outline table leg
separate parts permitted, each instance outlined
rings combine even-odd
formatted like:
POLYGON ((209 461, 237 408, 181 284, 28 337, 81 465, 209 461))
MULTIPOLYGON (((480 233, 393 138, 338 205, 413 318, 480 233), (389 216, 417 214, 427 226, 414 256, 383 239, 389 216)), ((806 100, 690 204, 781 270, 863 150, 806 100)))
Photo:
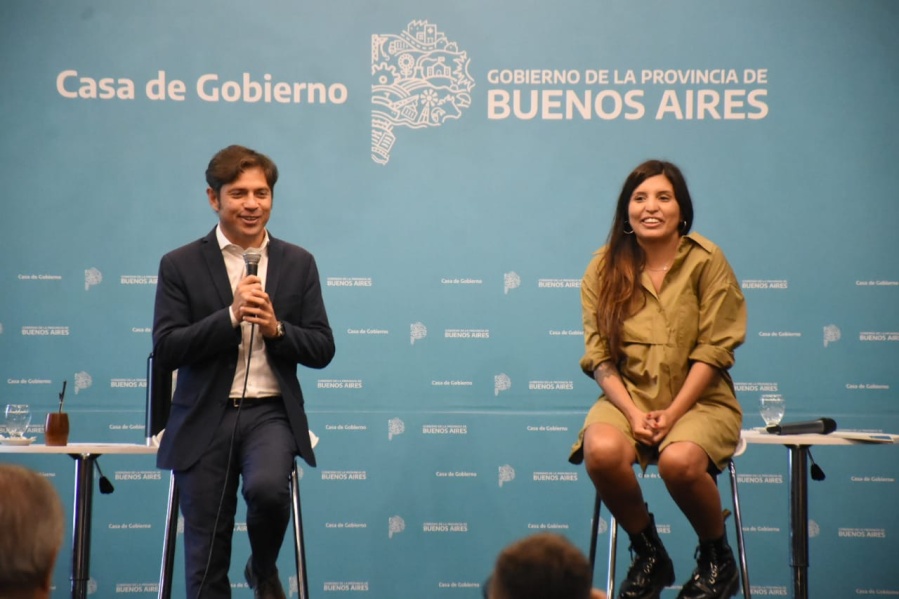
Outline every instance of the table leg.
POLYGON ((807 469, 809 446, 788 446, 790 467, 789 473, 790 481, 790 540, 791 546, 790 563, 793 573, 793 598, 798 599, 808 599, 808 570, 809 562, 808 539, 808 510, 807 469))
POLYGON ((89 576, 91 520, 94 462, 98 456, 87 454, 77 454, 71 456, 75 461, 75 493, 74 500, 73 533, 71 588, 73 599, 87 599, 89 576))

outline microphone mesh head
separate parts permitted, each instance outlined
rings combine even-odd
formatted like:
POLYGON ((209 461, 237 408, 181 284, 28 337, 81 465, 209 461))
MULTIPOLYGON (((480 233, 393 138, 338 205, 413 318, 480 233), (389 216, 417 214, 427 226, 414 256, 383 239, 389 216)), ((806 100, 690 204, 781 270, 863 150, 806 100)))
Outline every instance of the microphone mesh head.
POLYGON ((245 251, 243 255, 244 260, 246 265, 258 265, 261 259, 262 255, 262 250, 255 248, 250 248, 245 251))

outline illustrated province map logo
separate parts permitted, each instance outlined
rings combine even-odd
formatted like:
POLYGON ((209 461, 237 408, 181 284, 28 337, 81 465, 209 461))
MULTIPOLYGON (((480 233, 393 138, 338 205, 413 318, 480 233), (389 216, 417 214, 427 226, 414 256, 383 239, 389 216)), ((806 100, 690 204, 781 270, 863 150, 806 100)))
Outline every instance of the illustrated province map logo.
POLYGON ((466 52, 460 50, 455 42, 450 42, 443 33, 427 21, 411 21, 401 34, 372 34, 372 159, 379 164, 386 165, 397 139, 395 128, 421 129, 441 126, 450 119, 458 119, 471 104, 471 91, 475 84, 468 71, 470 61, 466 52))

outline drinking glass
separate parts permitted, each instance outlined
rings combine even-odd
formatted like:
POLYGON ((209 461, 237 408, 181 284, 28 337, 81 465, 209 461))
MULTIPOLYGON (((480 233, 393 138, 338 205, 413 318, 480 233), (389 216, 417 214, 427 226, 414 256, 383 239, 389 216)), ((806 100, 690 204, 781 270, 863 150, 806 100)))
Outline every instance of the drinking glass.
POLYGON ((763 394, 760 399, 760 413, 767 427, 776 425, 780 423, 785 413, 785 402, 783 397, 778 394, 763 394))
POLYGON ((23 438, 32 417, 28 404, 7 404, 5 411, 6 425, 7 434, 12 438, 19 439, 23 438))

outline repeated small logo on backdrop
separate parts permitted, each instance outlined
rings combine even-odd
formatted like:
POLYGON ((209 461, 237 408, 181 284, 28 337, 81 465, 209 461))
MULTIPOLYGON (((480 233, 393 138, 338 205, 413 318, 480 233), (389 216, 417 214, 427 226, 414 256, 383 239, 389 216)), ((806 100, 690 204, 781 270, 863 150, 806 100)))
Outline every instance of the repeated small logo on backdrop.
POLYGON ((510 290, 518 289, 521 284, 521 279, 519 275, 513 271, 504 274, 503 278, 504 286, 504 294, 508 294, 510 290))
POLYGON ((759 280, 751 279, 744 279, 741 283, 741 288, 745 290, 785 290, 789 288, 788 280, 784 279, 759 280))
POLYGON ((740 484, 783 484, 783 474, 759 473, 741 473, 737 475, 737 479, 740 484))
POLYGON ((422 434, 427 435, 468 435, 468 426, 463 424, 424 424, 422 427, 422 434))
POLYGON ((471 104, 471 91, 476 84, 468 71, 470 62, 467 52, 462 50, 434 25, 426 21, 413 21, 399 34, 373 34, 371 40, 372 84, 371 157, 376 164, 387 165, 397 139, 394 129, 401 127, 417 129, 440 127, 449 120, 458 119, 471 104))
POLYGON ((503 373, 501 373, 494 376, 494 393, 496 397, 502 392, 509 390, 511 388, 512 384, 510 377, 503 373))
POLYGON ((145 389, 147 386, 147 382, 146 378, 114 378, 110 380, 110 388, 117 389, 145 389))
POLYGON ((823 344, 825 348, 841 339, 841 330, 836 324, 830 324, 823 327, 823 344))
POLYGON ((746 533, 781 534, 781 528, 777 526, 767 525, 763 524, 761 525, 745 525, 743 529, 746 533))
POLYGON ((405 424, 403 420, 399 418, 393 418, 388 421, 388 440, 391 441, 396 436, 403 434, 405 431, 405 424))
POLYGON ((388 522, 388 538, 392 538, 396 535, 402 533, 405 529, 406 525, 404 519, 397 515, 389 517, 388 522))
POLYGON ((435 471, 434 476, 440 479, 452 479, 456 480, 465 479, 474 479, 478 476, 477 472, 461 470, 450 470, 448 471, 435 471))
MULTIPOLYGON (((572 527, 566 523, 548 522, 532 523, 528 523, 527 528, 531 530, 568 530, 572 527)), ((605 531, 600 527, 600 534, 605 531)))
POLYGON ((326 481, 363 481, 367 480, 367 471, 361 470, 323 470, 321 473, 321 480, 326 481))
POLYGON ((334 591, 341 592, 352 591, 365 592, 369 591, 369 585, 368 581, 328 581, 323 583, 323 591, 334 591))
POLYGON ((578 478, 578 473, 575 471, 535 471, 532 475, 532 480, 535 482, 577 482, 578 478))
POLYGON ((798 331, 759 331, 757 336, 764 338, 798 338, 802 337, 802 333, 798 331))
POLYGON ((845 527, 838 530, 838 536, 842 538, 859 538, 870 539, 874 538, 879 539, 887 538, 886 529, 882 528, 847 528, 845 527))
POLYGON ((738 382, 734 381, 735 392, 779 392, 779 387, 777 382, 738 382))
POLYGON ((66 336, 70 335, 70 328, 67 326, 39 326, 27 325, 22 327, 21 332, 22 336, 35 336, 39 337, 46 336, 66 336))
POLYGON ((130 522, 125 523, 108 523, 108 529, 113 530, 121 531, 128 530, 147 530, 152 529, 152 525, 150 523, 130 522))
POLYGON ((84 271, 85 292, 87 291, 93 286, 99 285, 103 281, 103 276, 101 272, 96 268, 89 268, 84 271))
POLYGON ((467 522, 424 522, 422 525, 422 531, 426 533, 465 533, 469 532, 469 527, 467 522))
POLYGON ((364 432, 368 429, 367 425, 362 424, 348 423, 344 424, 326 424, 324 428, 327 431, 352 432, 364 432))
POLYGON ((424 339, 427 335, 428 331, 426 326, 420 322, 415 322, 410 325, 410 344, 414 345, 415 341, 424 339))
POLYGON ((508 483, 514 480, 516 476, 515 469, 510 465, 506 464, 498 467, 498 485, 501 489, 504 484, 508 483))
POLYGON ((122 480, 129 481, 154 480, 162 480, 162 470, 117 470, 113 476, 113 480, 121 481, 122 480))
POLYGON ((84 371, 82 371, 74 374, 74 380, 75 394, 77 394, 81 391, 85 390, 91 387, 93 383, 91 375, 84 371))
POLYGON ((537 287, 541 289, 580 289, 582 283, 581 279, 573 278, 540 278, 537 282, 537 287))
POLYGON ((120 284, 129 286, 134 285, 145 286, 157 284, 157 275, 120 275, 120 284))
POLYGON ((528 382, 528 389, 531 391, 569 391, 574 389, 574 382, 571 380, 533 380, 528 382))
POLYGON ((118 582, 115 587, 115 593, 118 594, 141 593, 151 593, 156 594, 158 591, 158 582, 118 582))
POLYGON ((367 523, 363 522, 325 522, 325 528, 335 530, 362 530, 367 529, 367 523))
POLYGON ((459 285, 463 286, 474 285, 483 285, 483 280, 479 278, 469 277, 442 277, 440 281, 442 285, 459 285))
POLYGON ((859 333, 859 340, 863 342, 894 342, 899 341, 899 332, 893 331, 894 332, 884 331, 863 331, 859 333))
POLYGON ((373 287, 373 279, 370 277, 338 277, 332 276, 326 278, 326 286, 329 287, 365 287, 363 288, 373 287))
POLYGON ((361 390, 363 387, 363 381, 360 379, 319 379, 317 382, 317 388, 322 389, 361 390))
POLYGON ((444 334, 444 338, 449 339, 490 339, 490 329, 473 329, 445 329, 444 334))
POLYGON ((751 596, 778 596, 787 597, 791 594, 788 591, 786 586, 781 586, 761 585, 751 584, 751 596))

